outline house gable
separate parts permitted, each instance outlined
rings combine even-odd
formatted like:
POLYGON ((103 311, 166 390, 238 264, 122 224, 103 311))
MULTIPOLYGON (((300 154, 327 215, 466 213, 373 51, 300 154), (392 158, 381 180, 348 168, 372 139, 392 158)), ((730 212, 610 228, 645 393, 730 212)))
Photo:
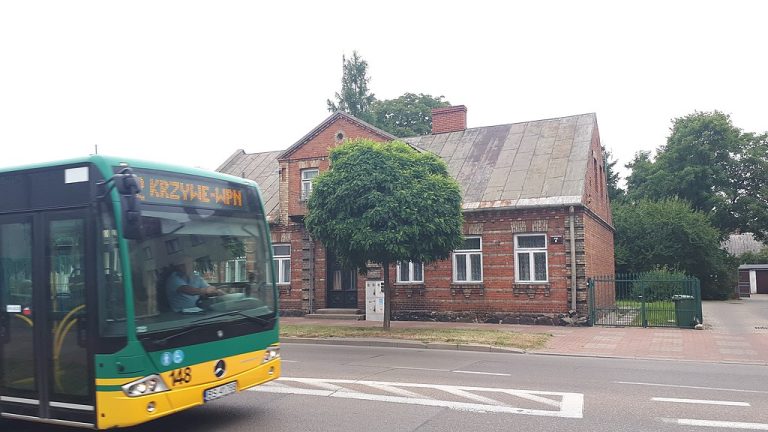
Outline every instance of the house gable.
POLYGON ((347 139, 363 137, 372 139, 376 141, 389 141, 398 139, 392 135, 350 115, 341 111, 337 111, 327 118, 311 131, 279 155, 278 160, 294 160, 327 156, 330 148, 334 147, 347 139))
POLYGON ((280 178, 279 178, 280 220, 284 221, 289 218, 302 217, 306 214, 307 196, 303 193, 302 182, 302 171, 317 169, 320 174, 330 168, 329 154, 331 149, 350 139, 365 138, 381 142, 395 140, 395 137, 347 114, 342 112, 336 112, 278 157, 280 178))

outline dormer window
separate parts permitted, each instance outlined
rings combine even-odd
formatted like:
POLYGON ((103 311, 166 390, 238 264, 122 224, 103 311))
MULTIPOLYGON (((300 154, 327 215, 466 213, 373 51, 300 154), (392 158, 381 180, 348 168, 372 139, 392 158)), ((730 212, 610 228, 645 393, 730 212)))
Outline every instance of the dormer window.
POLYGON ((319 174, 319 170, 316 167, 311 169, 307 169, 301 170, 301 192, 300 201, 307 201, 312 191, 312 180, 319 174))

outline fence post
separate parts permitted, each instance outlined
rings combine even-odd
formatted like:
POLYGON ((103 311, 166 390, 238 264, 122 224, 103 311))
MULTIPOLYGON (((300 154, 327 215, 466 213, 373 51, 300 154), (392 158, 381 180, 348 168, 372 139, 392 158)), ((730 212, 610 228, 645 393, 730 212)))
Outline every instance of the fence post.
POLYGON ((648 325, 646 311, 647 286, 645 280, 641 278, 641 293, 642 291, 641 300, 641 319, 642 327, 646 328, 648 325))
POLYGON ((700 325, 704 323, 703 319, 702 302, 701 294, 700 281, 697 277, 695 280, 694 286, 696 295, 697 307, 698 317, 700 321, 700 325))
POLYGON ((588 278, 588 287, 589 303, 588 301, 589 309, 589 322, 590 326, 594 326, 596 317, 595 304, 594 296, 595 296, 594 282, 594 278, 588 278))

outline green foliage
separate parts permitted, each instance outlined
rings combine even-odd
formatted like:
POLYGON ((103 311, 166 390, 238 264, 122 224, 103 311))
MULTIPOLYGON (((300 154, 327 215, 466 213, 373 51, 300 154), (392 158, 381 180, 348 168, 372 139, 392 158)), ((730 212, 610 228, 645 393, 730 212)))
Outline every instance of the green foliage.
POLYGON ((602 147, 604 158, 604 162, 608 193, 610 202, 618 202, 623 200, 625 195, 625 191, 619 187, 620 176, 615 167, 617 160, 613 158, 612 152, 604 147, 602 147))
POLYGON ((768 239, 768 160, 768 135, 744 133, 734 125, 728 115, 718 111, 708 112, 696 112, 687 116, 675 119, 666 144, 658 149, 654 160, 649 152, 639 152, 627 166, 633 170, 627 181, 627 193, 630 200, 676 198, 689 202, 694 209, 706 213, 723 235, 736 231, 751 232, 759 239, 768 239))
POLYGON ((635 299, 642 295, 643 300, 647 302, 660 302, 671 301, 674 295, 687 295, 691 292, 685 289, 687 286, 689 278, 685 273, 669 269, 662 266, 640 274, 633 282, 632 289, 632 294, 635 299))
POLYGON ((615 242, 616 267, 618 272, 645 272, 661 266, 678 270, 701 279, 702 298, 724 298, 731 292, 736 272, 734 263, 720 247, 720 236, 718 230, 713 227, 708 217, 704 213, 694 210, 684 201, 677 199, 667 199, 660 201, 641 200, 634 203, 617 203, 612 206, 614 225, 616 229, 615 242))
POLYGON ((729 205, 730 212, 728 221, 730 225, 738 227, 740 231, 753 233, 756 238, 763 241, 768 240, 768 134, 755 135, 751 133, 742 135, 742 142, 741 153, 736 156, 736 163, 731 171, 727 174, 729 182, 725 192, 729 205))
POLYGON ((763 247, 760 251, 756 252, 747 252, 742 254, 737 257, 737 261, 739 265, 748 264, 768 264, 768 247, 763 247))
POLYGON ((327 99, 327 104, 328 110, 332 112, 339 111, 343 111, 365 121, 372 121, 371 107, 375 99, 375 95, 369 91, 368 84, 370 79, 367 75, 368 63, 360 57, 357 51, 353 51, 352 57, 349 59, 343 56, 343 66, 342 85, 340 93, 335 93, 336 102, 327 99))
POLYGON ((432 121, 431 110, 434 108, 450 106, 449 102, 444 100, 443 96, 434 97, 428 94, 406 93, 395 99, 378 101, 368 87, 370 79, 367 75, 368 63, 354 50, 351 59, 344 57, 341 92, 334 93, 336 101, 327 100, 327 107, 330 112, 343 111, 371 124, 397 137, 407 137, 431 134, 432 121))
POLYGON ((305 223, 312 236, 334 252, 343 266, 365 270, 367 262, 384 263, 409 260, 428 263, 449 257, 451 251, 461 245, 462 235, 461 193, 457 182, 449 176, 444 162, 433 154, 419 152, 402 142, 379 143, 359 138, 332 149, 330 156, 332 169, 318 176, 314 182, 305 223))
POLYGON ((431 109, 450 106, 449 102, 443 100, 443 96, 435 97, 425 94, 406 93, 395 99, 373 102, 373 115, 372 124, 397 137, 407 137, 431 134, 432 120, 431 109))

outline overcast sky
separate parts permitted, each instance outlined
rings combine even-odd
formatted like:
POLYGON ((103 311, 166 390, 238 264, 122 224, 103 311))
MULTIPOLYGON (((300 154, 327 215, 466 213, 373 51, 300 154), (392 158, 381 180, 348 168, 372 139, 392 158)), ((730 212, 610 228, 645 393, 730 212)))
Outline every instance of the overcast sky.
POLYGON ((370 87, 378 99, 396 98, 406 92, 442 95, 453 104, 467 105, 469 128, 596 112, 602 141, 624 165, 637 150, 653 150, 664 144, 673 118, 698 111, 720 110, 731 114, 734 124, 748 132, 768 131, 768 70, 767 1, 525 1, 310 1, 270 2, 252 1, 5 1, 0 2, 0 142, 3 166, 92 154, 97 144, 99 153, 166 161, 213 170, 239 148, 250 153, 286 149, 329 116, 325 102, 340 88, 342 57, 356 49, 369 65, 370 87))

